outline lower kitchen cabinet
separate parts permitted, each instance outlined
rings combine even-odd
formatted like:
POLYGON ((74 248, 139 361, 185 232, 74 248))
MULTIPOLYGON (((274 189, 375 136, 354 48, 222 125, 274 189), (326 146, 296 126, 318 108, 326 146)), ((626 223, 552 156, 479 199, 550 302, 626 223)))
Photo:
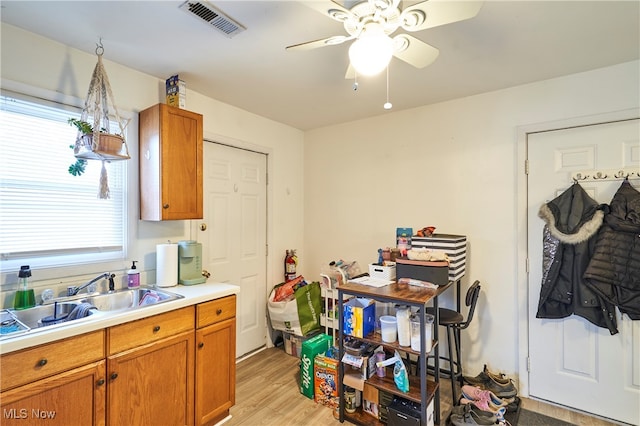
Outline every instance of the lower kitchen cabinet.
POLYGON ((5 354, 0 357, 0 425, 113 425, 212 425, 228 416, 230 407, 235 404, 236 296, 232 295, 113 326, 108 328, 5 354))
POLYGON ((108 390, 107 397, 107 424, 115 426, 124 425, 192 425, 194 420, 194 347, 195 311, 193 305, 176 310, 108 328, 107 335, 108 346, 107 371, 108 390))
POLYGON ((24 385, 1 393, 0 397, 1 415, 0 424, 8 426, 13 425, 40 425, 44 424, 53 426, 84 425, 100 426, 105 424, 105 406, 106 396, 105 369, 105 361, 102 360, 24 385))
POLYGON ((180 334, 136 348, 108 358, 107 380, 108 384, 107 419, 108 425, 186 425, 193 424, 193 360, 194 332, 185 332, 180 334))
POLYGON ((235 362, 236 340, 236 321, 235 317, 236 299, 234 295, 197 305, 196 354, 196 390, 195 425, 212 425, 228 416, 230 407, 235 404, 235 387, 236 377, 235 362))

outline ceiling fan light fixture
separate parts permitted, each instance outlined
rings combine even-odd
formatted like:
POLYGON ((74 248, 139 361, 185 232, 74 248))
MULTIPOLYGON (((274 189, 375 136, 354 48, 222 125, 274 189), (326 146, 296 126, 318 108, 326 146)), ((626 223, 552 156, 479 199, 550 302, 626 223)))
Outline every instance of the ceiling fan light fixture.
POLYGON ((391 38, 386 35, 380 25, 373 24, 369 24, 364 30, 362 35, 350 46, 349 51, 350 62, 358 74, 368 76, 376 75, 384 70, 387 66, 392 58, 394 46, 391 38))

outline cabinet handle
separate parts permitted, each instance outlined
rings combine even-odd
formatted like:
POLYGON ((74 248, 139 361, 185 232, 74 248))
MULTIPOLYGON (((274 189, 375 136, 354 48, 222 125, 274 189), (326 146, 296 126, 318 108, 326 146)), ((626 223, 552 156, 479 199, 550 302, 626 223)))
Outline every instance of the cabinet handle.
POLYGON ((163 204, 163 209, 168 209, 169 208, 169 204, 163 204))
POLYGON ((219 307, 216 311, 216 314, 219 315, 222 313, 222 309, 220 308, 219 307))
POLYGON ((160 331, 160 327, 161 326, 157 325, 153 327, 153 332, 156 333, 160 331))
POLYGON ((198 349, 199 347, 200 349, 204 347, 204 342, 200 342, 198 345, 198 349))
POLYGON ((39 361, 38 361, 37 365, 42 367, 43 365, 44 367, 47 363, 48 362, 47 359, 44 358, 39 361))
POLYGON ((97 383, 98 386, 101 386, 105 384, 105 380, 102 378, 98 380, 97 383))
POLYGON ((115 380, 118 376, 119 375, 115 372, 113 372, 112 374, 111 372, 110 378, 111 380, 115 380))

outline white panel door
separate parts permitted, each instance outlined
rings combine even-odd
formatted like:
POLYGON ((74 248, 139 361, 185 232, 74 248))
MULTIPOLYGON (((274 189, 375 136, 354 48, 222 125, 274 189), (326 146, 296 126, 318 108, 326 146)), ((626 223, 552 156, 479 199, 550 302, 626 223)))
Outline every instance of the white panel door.
MULTIPOLYGON (((530 266, 529 279, 529 316, 530 396, 635 425, 640 424, 640 321, 632 321, 625 315, 621 317, 617 309, 619 333, 612 336, 607 329, 598 328, 585 319, 574 315, 564 319, 537 319, 536 315, 542 279, 542 237, 544 222, 537 215, 540 206, 558 196, 572 184, 571 175, 575 171, 640 167, 640 120, 632 120, 532 134, 527 137, 527 154, 529 162, 528 189, 528 253, 530 266)), ((599 203, 609 203, 623 179, 598 181, 586 180, 581 183, 586 192, 599 203)), ((638 189, 640 180, 632 179, 631 183, 638 189)))
POLYGON ((214 143, 207 142, 204 146, 204 222, 207 226, 205 230, 200 230, 200 239, 203 243, 203 267, 211 273, 213 281, 239 285, 241 290, 237 300, 236 353, 239 357, 265 345, 266 341, 266 261, 266 175, 267 155, 214 143))

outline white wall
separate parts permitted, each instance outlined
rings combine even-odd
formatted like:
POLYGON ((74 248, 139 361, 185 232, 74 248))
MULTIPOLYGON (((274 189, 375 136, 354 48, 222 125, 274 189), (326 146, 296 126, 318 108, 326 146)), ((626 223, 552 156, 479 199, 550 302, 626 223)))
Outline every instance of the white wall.
MULTIPOLYGON (((190 90, 187 83, 187 109, 204 114, 204 139, 221 141, 252 148, 269 154, 270 179, 268 192, 269 200, 269 276, 268 289, 282 280, 282 261, 287 248, 302 248, 302 184, 303 132, 203 96, 190 90)), ((1 67, 2 87, 35 95, 51 96, 55 100, 83 104, 97 57, 93 54, 88 54, 3 23, 1 27, 1 67)), ((140 260, 144 283, 153 283, 155 278, 155 246, 159 243, 191 238, 191 221, 146 222, 139 220, 137 112, 164 100, 164 81, 109 61, 109 46, 105 46, 103 61, 113 90, 116 104, 121 114, 134 118, 129 127, 128 144, 132 158, 128 163, 130 216, 130 242, 128 259, 140 260)), ((131 263, 126 260, 108 264, 34 271, 33 279, 37 294, 46 287, 83 282, 85 277, 109 270, 121 275, 118 271, 125 271, 131 263)), ((6 283, 8 272, 2 271, 2 296, 16 289, 6 283)), ((4 296, 0 304, 4 307, 4 296)))
MULTIPOLYGON (((363 269, 377 260, 377 248, 395 245, 395 227, 437 227, 436 232, 467 235, 468 241, 467 275, 463 279, 463 292, 475 280, 481 280, 482 290, 477 315, 470 328, 463 332, 464 365, 470 375, 478 374, 485 362, 493 369, 518 376, 518 330, 521 314, 517 309, 526 289, 517 289, 517 262, 518 239, 526 238, 525 229, 517 229, 518 218, 526 215, 526 211, 518 207, 518 175, 524 173, 524 165, 517 160, 519 126, 635 108, 639 107, 639 61, 634 62, 410 110, 389 113, 365 120, 310 131, 305 134, 305 212, 303 272, 305 276, 318 277, 321 266, 334 259, 357 260, 363 269)), ((442 303, 453 307, 451 291, 442 303)))

